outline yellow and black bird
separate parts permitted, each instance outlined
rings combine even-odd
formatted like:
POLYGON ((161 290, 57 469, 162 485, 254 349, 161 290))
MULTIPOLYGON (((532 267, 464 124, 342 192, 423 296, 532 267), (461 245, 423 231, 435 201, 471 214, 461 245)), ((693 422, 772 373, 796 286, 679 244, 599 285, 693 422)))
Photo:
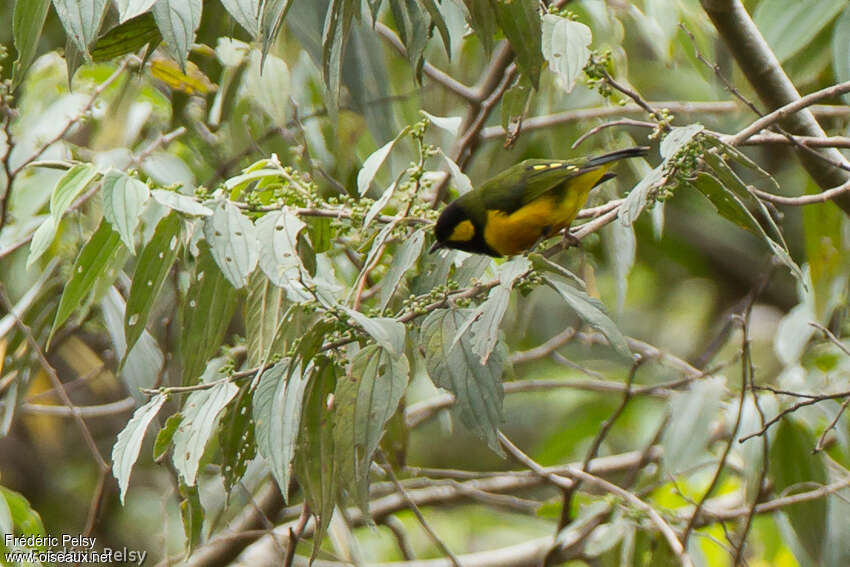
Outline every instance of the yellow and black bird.
POLYGON ((599 184, 615 176, 607 171, 617 160, 647 155, 648 147, 633 147, 594 157, 568 160, 529 159, 508 168, 480 186, 451 202, 442 212, 435 226, 436 241, 431 248, 432 252, 441 248, 450 248, 498 257, 517 254, 529 249, 544 238, 551 236, 568 227, 586 201, 590 190, 599 184))

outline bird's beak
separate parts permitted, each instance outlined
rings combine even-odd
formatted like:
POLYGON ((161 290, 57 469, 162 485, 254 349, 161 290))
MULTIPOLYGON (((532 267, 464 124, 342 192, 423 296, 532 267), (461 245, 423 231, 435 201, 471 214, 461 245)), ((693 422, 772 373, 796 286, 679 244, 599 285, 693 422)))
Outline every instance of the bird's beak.
POLYGON ((431 247, 430 246, 429 253, 433 253, 445 247, 446 247, 446 242, 443 242, 437 241, 431 247))

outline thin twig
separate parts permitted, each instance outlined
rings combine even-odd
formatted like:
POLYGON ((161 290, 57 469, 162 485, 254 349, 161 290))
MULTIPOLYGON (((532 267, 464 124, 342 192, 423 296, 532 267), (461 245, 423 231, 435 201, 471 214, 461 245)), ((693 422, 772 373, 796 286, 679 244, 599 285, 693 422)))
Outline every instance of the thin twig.
POLYGON ((422 527, 437 546, 451 561, 454 567, 463 567, 458 559, 433 529, 427 521, 417 505, 398 480, 389 462, 379 448, 378 455, 383 463, 383 469, 387 474, 390 480, 404 499, 422 527))

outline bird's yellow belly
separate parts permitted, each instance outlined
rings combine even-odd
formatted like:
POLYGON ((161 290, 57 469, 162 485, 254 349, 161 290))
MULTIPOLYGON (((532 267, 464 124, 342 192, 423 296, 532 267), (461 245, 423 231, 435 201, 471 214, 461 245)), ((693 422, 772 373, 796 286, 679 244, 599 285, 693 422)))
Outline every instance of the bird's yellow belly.
POLYGON ((494 210, 487 211, 487 220, 484 231, 484 239, 492 249, 502 255, 508 256, 518 254, 530 248, 544 236, 552 235, 569 225, 576 213, 553 196, 538 199, 511 213, 494 210))

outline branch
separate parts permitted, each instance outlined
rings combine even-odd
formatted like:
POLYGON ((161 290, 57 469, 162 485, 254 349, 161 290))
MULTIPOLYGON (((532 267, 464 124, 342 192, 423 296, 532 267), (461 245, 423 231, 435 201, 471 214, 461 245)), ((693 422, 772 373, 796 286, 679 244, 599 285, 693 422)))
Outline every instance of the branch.
MULTIPOLYGON (((798 92, 747 12, 740 0, 701 0, 701 4, 759 97, 768 108, 775 109, 793 104, 801 100, 798 92)), ((807 153, 801 153, 799 157, 804 167, 817 184, 823 189, 842 185, 850 179, 845 172, 825 164, 819 159, 807 153)), ((778 117, 784 129, 794 134, 816 137, 826 137, 825 133, 804 103, 800 112, 778 117)), ((842 155, 836 149, 829 149, 820 153, 832 161, 846 163, 842 155)), ((850 212, 850 197, 842 196, 835 201, 846 212, 850 212)), ((759 126, 759 130, 765 126, 766 122, 759 126)))

